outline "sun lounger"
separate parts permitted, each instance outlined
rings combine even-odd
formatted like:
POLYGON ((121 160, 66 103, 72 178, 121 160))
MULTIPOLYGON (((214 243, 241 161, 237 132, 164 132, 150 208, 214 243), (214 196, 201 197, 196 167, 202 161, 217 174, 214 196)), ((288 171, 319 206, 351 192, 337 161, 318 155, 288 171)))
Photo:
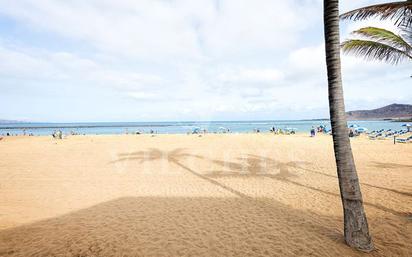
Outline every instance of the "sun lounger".
POLYGON ((370 134, 369 137, 368 135, 369 139, 373 140, 381 138, 383 135, 382 133, 378 133, 376 134, 370 134))
POLYGON ((398 138, 397 137, 396 142, 401 143, 407 143, 412 142, 412 136, 407 137, 409 138, 398 138))

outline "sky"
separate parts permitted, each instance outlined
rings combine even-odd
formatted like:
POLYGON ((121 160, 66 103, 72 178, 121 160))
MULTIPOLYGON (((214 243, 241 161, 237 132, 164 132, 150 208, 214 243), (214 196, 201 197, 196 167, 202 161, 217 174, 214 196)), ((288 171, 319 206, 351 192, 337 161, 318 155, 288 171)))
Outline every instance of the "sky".
MULTIPOLYGON (((322 0, 121 0, 22 0, 16 1, 0 0, 0 119, 46 122, 227 120, 266 120, 328 118, 327 82, 324 50, 322 0)), ((411 64, 405 62, 397 66, 364 60, 353 56, 342 56, 343 83, 347 110, 376 108, 393 103, 412 103, 411 76, 411 64)), ((392 23, 370 20, 359 22, 346 21, 341 23, 341 40, 347 39, 354 29, 371 25, 394 29, 392 23)), ((385 1, 367 0, 341 0, 341 12, 385 1)))

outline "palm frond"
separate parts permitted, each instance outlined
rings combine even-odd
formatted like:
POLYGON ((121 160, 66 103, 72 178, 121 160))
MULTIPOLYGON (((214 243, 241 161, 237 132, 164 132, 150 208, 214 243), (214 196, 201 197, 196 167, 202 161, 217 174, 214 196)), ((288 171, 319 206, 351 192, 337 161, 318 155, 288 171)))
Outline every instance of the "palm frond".
POLYGON ((395 21, 395 25, 402 27, 412 27, 412 0, 407 1, 401 1, 389 3, 373 5, 356 9, 340 15, 340 19, 348 19, 356 21, 357 20, 362 20, 370 18, 379 18, 382 20, 390 19, 395 21))
POLYGON ((412 25, 411 27, 403 28, 401 30, 402 33, 401 34, 402 36, 409 45, 412 45, 412 25))
POLYGON ((407 42, 405 40, 402 36, 396 34, 388 30, 380 28, 372 27, 365 27, 352 32, 352 34, 364 37, 373 41, 389 45, 402 50, 408 53, 412 53, 412 46, 407 42))
POLYGON ((398 64, 401 60, 408 59, 412 60, 412 56, 406 52, 389 45, 375 41, 365 40, 352 39, 350 40, 344 41, 341 45, 344 53, 357 55, 358 56, 362 56, 368 60, 378 60, 387 62, 393 64, 398 64))

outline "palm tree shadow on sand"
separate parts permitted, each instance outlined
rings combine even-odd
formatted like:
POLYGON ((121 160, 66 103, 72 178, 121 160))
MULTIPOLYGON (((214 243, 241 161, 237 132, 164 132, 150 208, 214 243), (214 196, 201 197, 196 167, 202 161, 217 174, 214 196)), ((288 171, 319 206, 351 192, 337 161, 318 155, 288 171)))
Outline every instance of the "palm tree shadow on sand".
POLYGON ((212 171, 207 175, 210 177, 267 177, 274 179, 284 180, 286 181, 290 178, 298 176, 290 171, 290 168, 299 168, 301 165, 308 164, 307 162, 299 162, 295 161, 291 162, 279 162, 269 158, 250 154, 249 154, 236 159, 239 161, 237 162, 233 162, 217 160, 212 160, 212 162, 221 166, 225 170, 218 170, 212 171))
MULTIPOLYGON (((271 158, 250 154, 237 158, 238 162, 208 159, 202 156, 188 153, 186 153, 184 148, 179 148, 169 151, 162 151, 155 148, 151 148, 147 151, 141 151, 129 153, 123 153, 119 154, 119 158, 111 163, 126 161, 137 161, 141 163, 148 161, 166 160, 170 163, 180 167, 185 170, 198 177, 233 194, 246 199, 254 199, 254 198, 240 191, 230 187, 218 181, 217 179, 225 177, 249 178, 254 177, 264 177, 312 190, 318 192, 335 197, 340 198, 340 195, 320 188, 298 182, 291 178, 299 176, 289 170, 294 169, 308 171, 312 171, 304 167, 311 163, 301 161, 281 162, 271 158), (197 171, 184 164, 184 159, 193 158, 210 161, 223 169, 209 171, 205 173, 197 171)), ((400 217, 408 217, 412 214, 397 211, 387 207, 378 204, 370 203, 365 201, 364 204, 382 211, 387 212, 400 217)), ((387 189, 367 184, 366 185, 380 189, 387 189)), ((388 190, 400 193, 404 193, 394 190, 388 190)), ((319 174, 324 174, 320 172, 315 172, 319 174)))
MULTIPOLYGON (((378 189, 395 193, 401 195, 405 196, 412 197, 412 193, 410 192, 401 191, 396 189, 379 186, 364 182, 360 182, 361 185, 378 189)), ((377 168, 390 168, 394 169, 399 168, 407 168, 412 167, 412 164, 411 166, 407 165, 391 165, 393 164, 387 165, 386 164, 380 165, 383 163, 378 163, 374 162, 371 166, 377 168)), ((337 176, 328 174, 310 169, 306 168, 302 168, 302 170, 312 173, 331 178, 335 179, 339 178, 337 176)))
MULTIPOLYGON (((0 231, 0 256, 71 256, 75 257, 98 256, 234 256, 339 256, 364 256, 344 244, 341 228, 341 217, 329 216, 307 210, 295 209, 271 198, 253 198, 216 180, 220 176, 225 176, 224 172, 229 172, 228 176, 239 176, 234 173, 253 173, 246 176, 264 176, 282 181, 290 180, 297 175, 289 169, 300 166, 296 163, 281 164, 277 162, 262 164, 262 157, 248 155, 247 168, 242 167, 243 163, 231 162, 226 165, 231 169, 225 171, 202 174, 184 163, 187 158, 193 158, 211 161, 201 156, 185 153, 183 148, 166 152, 155 149, 119 155, 119 159, 113 162, 134 161, 141 163, 148 161, 166 160, 193 175, 233 194, 233 197, 163 197, 159 196, 127 197, 115 199, 53 218, 0 231), (278 168, 279 172, 272 174, 264 174, 258 169, 267 167, 278 168)), ((380 250, 379 256, 390 256, 393 251, 402 251, 406 257, 410 251, 408 233, 398 219, 388 216, 393 226, 384 227, 379 218, 371 218, 370 223, 379 231, 385 228, 385 234, 381 238, 376 234, 375 243, 380 250), (399 241, 399 236, 405 237, 399 241)), ((215 161, 218 166, 223 163, 215 161)))
MULTIPOLYGON (((306 184, 303 184, 293 180, 292 178, 297 176, 296 174, 290 171, 290 169, 294 169, 311 172, 331 177, 337 178, 338 177, 307 169, 305 166, 311 163, 307 162, 296 161, 290 162, 280 162, 271 158, 254 155, 247 155, 246 159, 246 163, 227 162, 215 160, 213 162, 221 165, 224 167, 229 168, 229 172, 222 171, 222 170, 210 172, 208 176, 217 178, 220 177, 264 177, 306 188, 315 191, 328 195, 340 198, 340 195, 332 192, 306 184), (275 174, 271 173, 274 169, 279 171, 275 174)), ((412 215, 411 213, 400 212, 378 204, 370 203, 365 201, 364 204, 382 211, 387 212, 400 217, 408 217, 412 215)), ((360 184, 396 193, 406 196, 412 196, 412 194, 392 189, 372 185, 365 183, 360 184)), ((238 158, 240 161, 245 158, 238 158)))
POLYGON ((115 163, 125 161, 137 161, 140 163, 153 161, 166 160, 170 163, 180 167, 186 171, 201 179, 205 180, 237 196, 245 198, 250 198, 249 196, 231 188, 208 177, 198 172, 183 164, 183 160, 190 157, 194 157, 199 159, 203 159, 202 156, 185 153, 183 148, 179 148, 169 151, 162 151, 155 148, 151 148, 147 151, 141 151, 129 153, 125 153, 119 154, 120 158, 110 163, 115 163))

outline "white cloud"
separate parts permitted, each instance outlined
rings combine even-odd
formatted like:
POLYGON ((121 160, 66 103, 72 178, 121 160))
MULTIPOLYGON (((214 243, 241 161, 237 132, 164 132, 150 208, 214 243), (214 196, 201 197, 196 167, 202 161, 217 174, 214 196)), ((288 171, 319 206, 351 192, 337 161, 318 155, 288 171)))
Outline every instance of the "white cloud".
POLYGON ((174 1, 154 1, 150 0, 134 1, 71 1, 24 0, 20 1, 3 1, 0 12, 19 20, 38 30, 50 31, 69 38, 94 45, 101 50, 147 58, 177 56, 191 59, 200 58, 206 54, 218 56, 234 53, 238 54, 242 51, 254 51, 260 48, 276 50, 281 47, 288 47, 297 43, 299 33, 308 27, 308 21, 312 20, 310 12, 313 8, 309 1, 258 1, 236 0, 217 1, 201 0, 194 2, 190 0, 174 1))
POLYGON ((141 92, 129 92, 128 95, 134 99, 139 100, 147 101, 150 100, 156 100, 158 96, 157 95, 153 93, 141 92))
POLYGON ((236 82, 240 83, 245 82, 275 82, 281 80, 283 77, 283 73, 276 69, 238 69, 240 70, 225 72, 218 75, 218 79, 224 82, 236 82))
POLYGON ((138 88, 147 85, 161 84, 163 79, 155 75, 141 73, 130 71, 124 69, 118 70, 111 67, 107 67, 91 59, 83 58, 67 52, 58 52, 38 51, 34 49, 3 47, 0 46, 0 57, 2 61, 0 64, 0 72, 3 78, 14 77, 25 80, 40 80, 54 82, 66 81, 74 87, 77 85, 83 86, 84 82, 94 83, 97 85, 115 88, 123 90, 127 90, 131 88, 138 88))
POLYGON ((323 76, 326 69, 326 64, 325 51, 324 44, 321 44, 317 46, 310 46, 299 48, 295 50, 290 52, 289 56, 289 60, 290 69, 294 71, 298 76, 306 75, 309 73, 320 73, 320 71, 323 76))
POLYGON ((0 59, 2 60, 0 63, 0 73, 2 77, 7 76, 23 78, 31 79, 52 78, 58 79, 64 76, 52 65, 47 61, 43 59, 24 52, 24 51, 5 48, 0 45, 0 59))
MULTIPOLYGON (((322 0, 298 0, 284 1, 262 0, 253 1, 245 0, 183 0, 173 1, 151 0, 102 0, 80 1, 25 0, 15 1, 0 0, 0 16, 15 27, 13 31, 0 28, 0 86, 2 90, 0 102, 11 107, 6 111, 0 112, 0 116, 32 117, 36 119, 60 119, 47 113, 58 104, 68 117, 79 115, 84 119, 133 120, 137 117, 155 120, 170 119, 247 119, 325 117, 327 113, 326 67, 324 55, 322 17, 322 0), (73 98, 82 98, 75 103, 80 112, 73 114, 73 98), (31 114, 30 105, 37 105, 31 114), (24 105, 15 104, 24 101, 24 105)), ((408 70, 407 66, 394 67, 379 63, 366 62, 358 58, 343 56, 342 61, 345 92, 349 106, 356 106, 361 101, 358 92, 365 96, 365 103, 372 105, 392 101, 412 101, 412 96, 404 90, 411 82, 403 79, 408 70), (388 84, 400 92, 392 95, 388 84)), ((358 1, 341 1, 342 11, 378 2, 364 0, 358 1)), ((362 23, 344 22, 342 39, 348 37, 351 30, 372 23, 368 21, 362 23)))
POLYGON ((356 0, 358 1, 342 0, 344 1, 339 1, 340 3, 340 12, 342 13, 346 12, 359 8, 366 6, 374 5, 376 4, 385 3, 389 1, 381 0, 356 0))

